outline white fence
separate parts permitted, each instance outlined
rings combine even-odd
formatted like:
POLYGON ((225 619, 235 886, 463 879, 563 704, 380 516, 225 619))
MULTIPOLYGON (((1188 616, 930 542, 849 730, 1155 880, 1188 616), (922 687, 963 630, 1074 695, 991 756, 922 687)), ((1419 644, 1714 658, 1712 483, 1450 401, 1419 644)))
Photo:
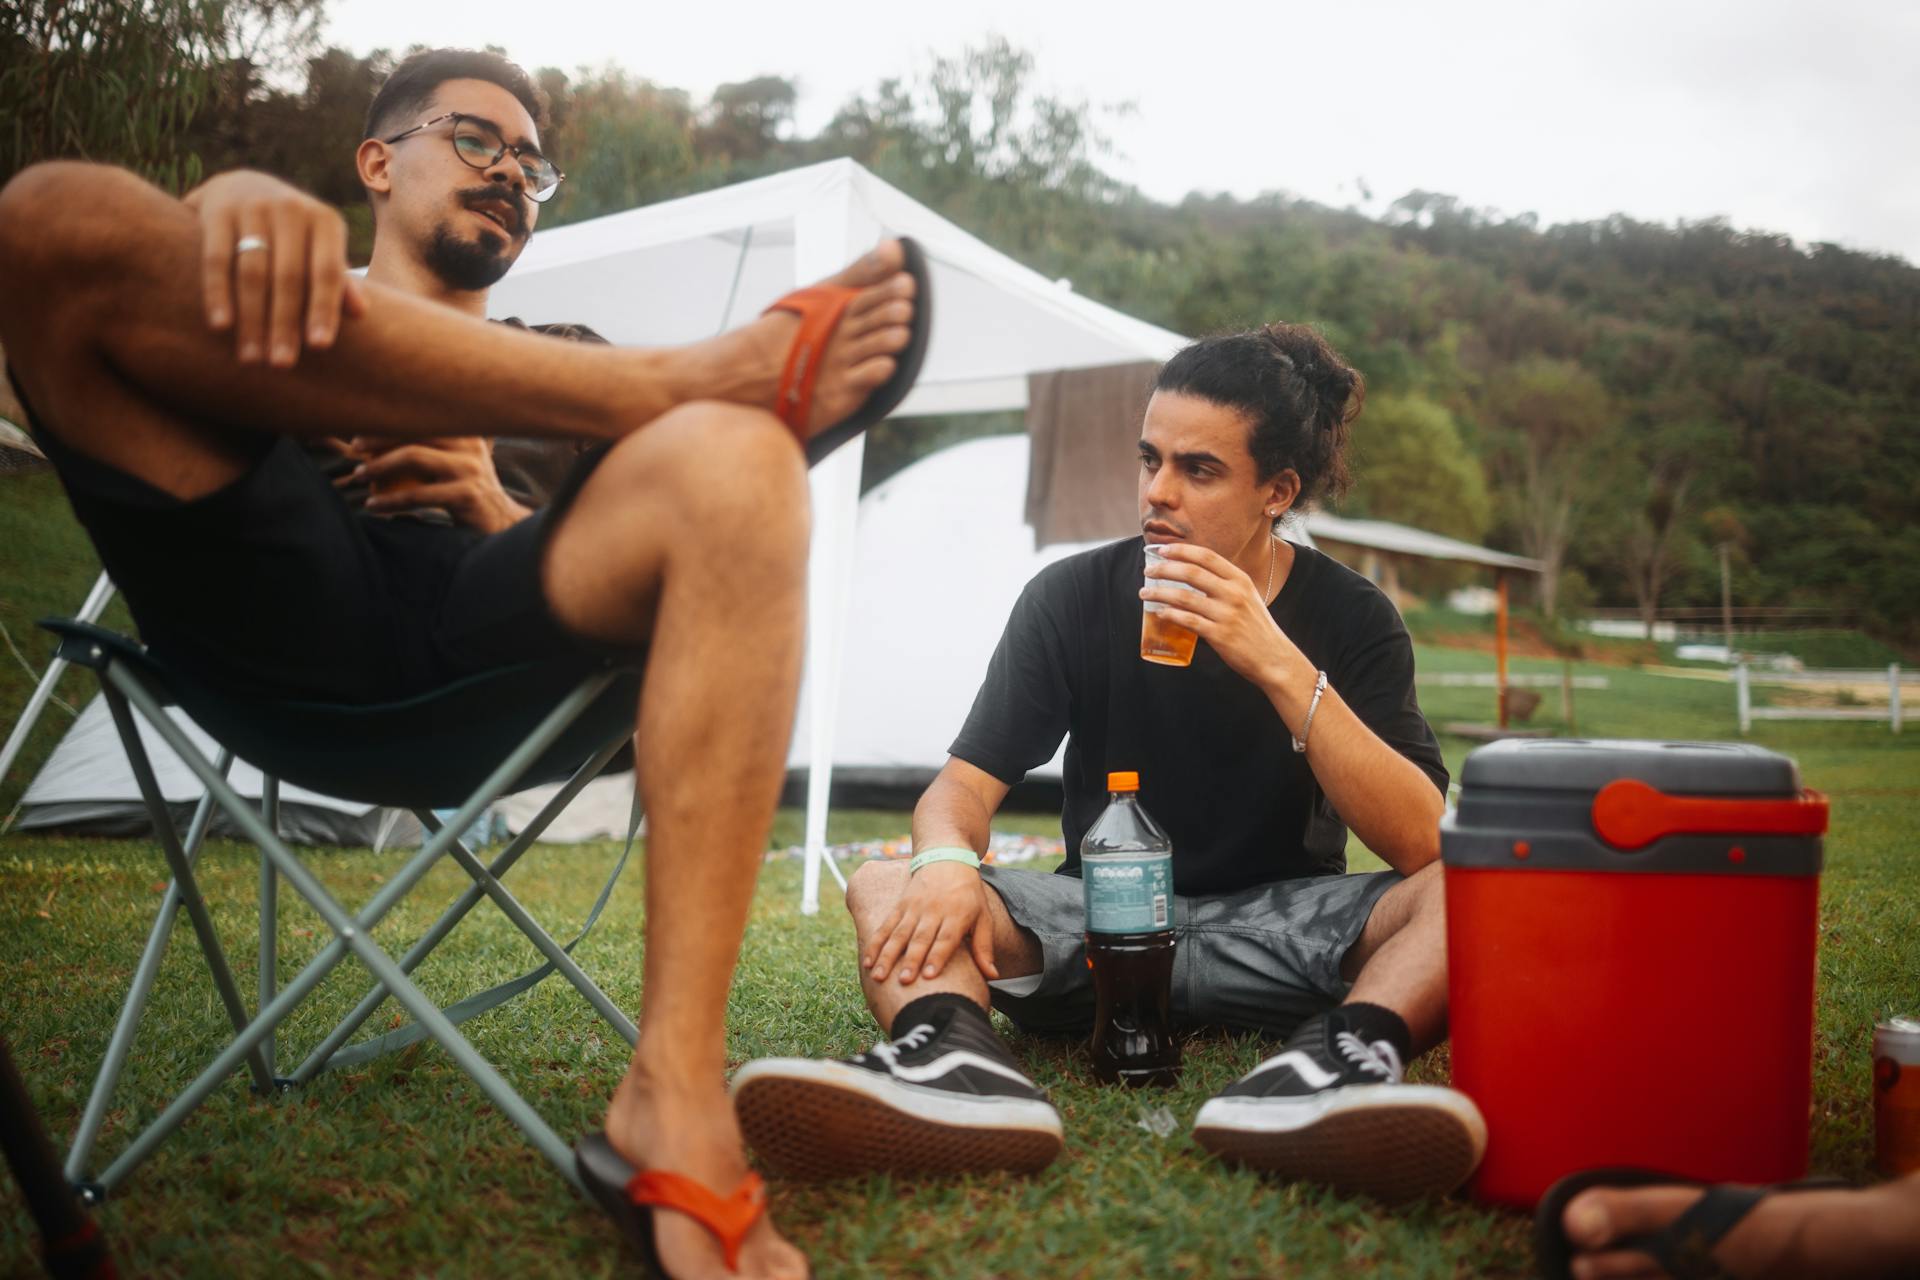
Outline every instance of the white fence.
POLYGON ((1889 721, 1892 733, 1900 733, 1902 728, 1901 666, 1895 663, 1884 669, 1853 669, 1809 670, 1798 672, 1769 671, 1758 677, 1751 676, 1747 665, 1741 662, 1735 670, 1740 733, 1748 733, 1754 720, 1856 720, 1889 721), (1777 685, 1809 685, 1852 690, 1856 687, 1886 685, 1888 701, 1886 707, 1860 706, 1757 707, 1753 705, 1751 686, 1756 682, 1777 685))

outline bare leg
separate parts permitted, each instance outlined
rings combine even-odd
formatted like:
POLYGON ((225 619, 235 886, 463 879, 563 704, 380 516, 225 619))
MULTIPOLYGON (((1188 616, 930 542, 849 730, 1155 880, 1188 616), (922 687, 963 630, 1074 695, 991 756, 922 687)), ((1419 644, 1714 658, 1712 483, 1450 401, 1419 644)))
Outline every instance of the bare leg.
MULTIPOLYGON (((1726 1273, 1744 1278, 1820 1276, 1834 1280, 1911 1275, 1920 1269, 1920 1173, 1898 1181, 1859 1190, 1807 1191, 1770 1195, 1733 1229, 1713 1252, 1714 1259, 1726 1273)), ((1607 1248, 1615 1239, 1660 1230, 1692 1205, 1701 1193, 1693 1187, 1657 1187, 1617 1190, 1598 1188, 1581 1193, 1568 1204, 1563 1220, 1570 1241, 1588 1251, 1575 1257, 1571 1271, 1581 1280, 1605 1277, 1652 1277, 1665 1275, 1645 1253, 1607 1248)))
MULTIPOLYGON (((747 1173, 739 1131, 726 1096, 725 1012, 728 991, 779 792, 798 688, 803 634, 807 490, 801 456, 753 411, 703 403, 676 410, 618 445, 593 473, 555 536, 546 562, 547 591, 562 622, 584 634, 613 642, 649 642, 636 735, 636 770, 649 818, 645 990, 639 1045, 607 1112, 607 1127, 614 1146, 639 1167, 680 1171, 725 1194, 747 1173)), ((655 1214, 655 1240, 676 1277, 724 1273, 719 1249, 704 1231, 677 1213, 655 1214)), ((752 1275, 804 1275, 804 1261, 763 1220, 743 1256, 743 1270, 752 1275)))
MULTIPOLYGON (((963 995, 985 1009, 990 1008, 988 983, 965 946, 956 949, 937 978, 917 976, 908 984, 895 977, 876 979, 864 965, 859 966, 864 996, 884 1032, 890 1030, 895 1017, 909 1002, 926 995, 947 992, 963 995)), ((855 923, 858 953, 863 953, 908 885, 908 868, 904 862, 869 862, 856 869, 849 881, 846 903, 855 923)), ((1044 959, 1037 939, 1013 922, 997 893, 989 892, 986 897, 994 928, 994 959, 1003 979, 1039 973, 1044 959)))
POLYGON ((1361 935, 1343 959, 1342 975, 1354 984, 1347 1000, 1378 1005, 1398 1013, 1410 1030, 1415 1054, 1426 1051, 1445 1037, 1447 1000, 1445 905, 1441 864, 1433 863, 1388 890, 1377 903, 1361 935))
MULTIPOLYGON (((344 322, 335 347, 309 353, 290 371, 237 363, 228 336, 207 330, 199 290, 200 223, 192 209, 128 173, 101 166, 59 162, 24 170, 0 194, 0 339, 42 422, 75 447, 186 499, 228 484, 245 464, 245 436, 265 430, 294 435, 338 435, 344 422, 362 433, 406 437, 482 434, 618 438, 677 405, 703 399, 770 405, 796 317, 781 313, 691 348, 643 351, 555 341, 464 317, 433 303, 369 285, 369 313, 344 322)), ((898 272, 899 249, 889 244, 835 279, 871 289, 854 303, 828 351, 815 406, 815 427, 843 416, 893 371, 892 354, 906 344, 913 281, 898 272)), ((769 415, 763 427, 784 431, 769 415)))

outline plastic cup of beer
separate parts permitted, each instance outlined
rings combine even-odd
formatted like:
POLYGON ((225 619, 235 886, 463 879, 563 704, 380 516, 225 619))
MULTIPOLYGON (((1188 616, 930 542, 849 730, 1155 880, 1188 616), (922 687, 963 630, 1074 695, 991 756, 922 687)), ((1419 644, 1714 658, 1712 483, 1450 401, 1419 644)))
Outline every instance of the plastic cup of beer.
MULTIPOLYGON (((1163 665, 1182 667, 1190 665, 1197 642, 1197 633, 1164 618, 1161 613, 1170 606, 1150 600, 1144 601, 1140 651, 1142 660, 1163 665)), ((1196 587, 1170 579, 1144 576, 1145 585, 1171 587, 1200 594, 1196 587)), ((1145 562, 1148 567, 1164 562, 1164 547, 1158 544, 1145 544, 1145 562)))

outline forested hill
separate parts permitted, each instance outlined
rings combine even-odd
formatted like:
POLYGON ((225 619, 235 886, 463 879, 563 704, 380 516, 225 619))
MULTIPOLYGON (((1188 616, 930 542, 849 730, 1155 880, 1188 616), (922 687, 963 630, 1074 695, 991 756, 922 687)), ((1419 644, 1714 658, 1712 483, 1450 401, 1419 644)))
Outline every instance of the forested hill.
MULTIPOLYGON (((775 75, 719 88, 706 102, 617 70, 536 73, 554 105, 544 144, 569 177, 542 224, 577 220, 833 156, 851 156, 1004 251, 1102 301, 1190 335, 1283 319, 1317 323, 1368 377, 1370 400, 1355 432, 1359 482, 1341 510, 1409 523, 1539 557, 1555 566, 1546 607, 1717 605, 1719 546, 1728 548, 1736 603, 1832 610, 1920 657, 1920 270, 1900 260, 1706 222, 1667 227, 1620 217, 1553 227, 1481 211, 1452 196, 1415 191, 1374 217, 1279 196, 1250 200, 1195 196, 1172 206, 1149 201, 1111 177, 1104 113, 1037 90, 1033 60, 1001 42, 933 63, 851 100, 813 137, 795 128, 796 82, 775 75)), ((296 60, 295 88, 272 88, 257 54, 220 63, 182 130, 146 169, 166 181, 245 162, 283 174, 343 206, 365 246, 366 218, 350 163, 365 106, 393 58, 330 49, 296 60)), ((45 102, 7 94, 0 74, 0 109, 17 121, 0 175, 33 156, 45 102)), ((925 445, 941 431, 904 431, 875 441, 874 454, 925 445)), ((72 73, 64 87, 69 105, 101 77, 72 73)), ((1247 145, 1269 152, 1285 140, 1250 134, 1247 145)), ((102 142, 87 153, 141 163, 102 142)))

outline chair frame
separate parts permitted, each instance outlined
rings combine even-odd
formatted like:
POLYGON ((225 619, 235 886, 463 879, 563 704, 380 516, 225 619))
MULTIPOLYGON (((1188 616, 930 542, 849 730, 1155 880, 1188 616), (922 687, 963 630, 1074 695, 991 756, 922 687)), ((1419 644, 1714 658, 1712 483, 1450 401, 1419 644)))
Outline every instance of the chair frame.
MULTIPOLYGON (((327 1069, 391 1051, 424 1035, 431 1036, 575 1188, 580 1186, 571 1149, 454 1025, 558 970, 629 1044, 637 1044, 638 1030, 569 954, 586 931, 564 946, 551 937, 500 881, 575 795, 606 766, 627 740, 623 730, 578 768, 522 832, 484 864, 459 838, 622 673, 613 668, 583 678, 443 824, 428 810, 414 810, 430 834, 423 846, 357 912, 346 909, 277 835, 278 780, 267 777, 258 810, 225 780, 234 758, 227 748, 210 761, 177 725, 142 671, 73 624, 62 624, 61 658, 95 670, 172 874, 65 1161, 64 1174, 88 1204, 103 1201, 232 1073, 245 1068, 257 1093, 278 1093, 309 1083, 327 1069), (95 1147, 148 1000, 179 909, 185 908, 235 1037, 99 1174, 90 1174, 95 1147), (192 869, 217 805, 260 850, 258 1012, 249 1017, 192 869), (545 967, 443 1011, 408 976, 483 898, 490 899, 543 955, 545 967), (275 1074, 276 1029, 349 953, 376 978, 366 995, 289 1076, 275 1074), (397 961, 371 939, 372 928, 444 857, 450 856, 474 881, 397 961), (284 986, 277 984, 278 892, 281 878, 320 915, 335 937, 284 986), (182 841, 166 807, 134 718, 136 711, 205 786, 182 841), (416 1020, 417 1032, 396 1033, 344 1051, 342 1047, 390 994, 416 1020)), ((627 859, 622 855, 586 924, 590 929, 627 859)))

